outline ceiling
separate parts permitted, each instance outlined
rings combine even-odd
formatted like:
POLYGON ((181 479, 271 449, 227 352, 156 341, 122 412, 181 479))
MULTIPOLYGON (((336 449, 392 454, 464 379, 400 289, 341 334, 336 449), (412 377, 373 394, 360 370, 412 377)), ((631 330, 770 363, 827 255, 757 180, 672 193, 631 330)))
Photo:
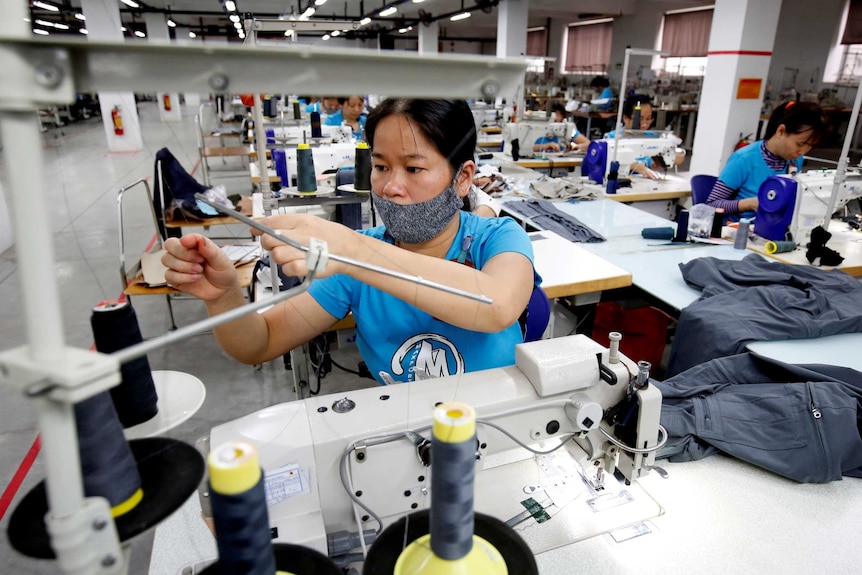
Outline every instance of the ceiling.
MULTIPOLYGON (((414 27, 403 35, 415 38, 422 21, 437 20, 441 39, 453 37, 495 41, 499 1, 529 1, 528 21, 531 27, 545 25, 549 19, 562 19, 572 23, 604 16, 619 16, 633 14, 646 5, 655 10, 712 5, 716 0, 425 0, 418 3, 414 0, 324 0, 310 19, 359 20, 366 16, 373 20, 354 34, 358 37, 375 37, 380 34, 399 35, 399 28, 414 27), (393 16, 381 17, 377 15, 383 8, 395 4, 398 10, 393 16), (450 21, 449 17, 464 11, 470 12, 471 17, 457 22, 450 21)), ((223 0, 135 0, 140 8, 132 8, 116 0, 129 36, 136 30, 145 31, 144 12, 166 13, 178 26, 188 28, 201 38, 226 37, 239 42, 236 30, 228 19, 223 0)), ((297 17, 316 0, 234 0, 239 14, 250 13, 259 18, 297 17)), ((74 18, 74 12, 81 12, 81 0, 43 0, 61 8, 60 13, 30 5, 33 19, 67 23, 68 32, 49 28, 51 33, 78 34, 83 22, 74 18)))

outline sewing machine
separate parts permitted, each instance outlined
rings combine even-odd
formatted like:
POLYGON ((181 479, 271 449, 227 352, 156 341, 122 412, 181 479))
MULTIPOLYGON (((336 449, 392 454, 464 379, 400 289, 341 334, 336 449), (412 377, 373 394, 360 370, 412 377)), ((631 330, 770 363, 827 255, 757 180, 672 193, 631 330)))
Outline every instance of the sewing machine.
MULTIPOLYGON (((541 138, 551 139, 555 137, 564 152, 574 133, 575 125, 567 122, 555 123, 550 123, 546 121, 524 121, 520 122, 508 123, 503 126, 502 135, 504 143, 504 153, 508 156, 513 157, 513 146, 517 141, 518 157, 529 158, 534 157, 533 145, 541 138)), ((547 155, 547 152, 541 152, 541 155, 547 155)))
MULTIPOLYGON (((780 241, 786 239, 787 231, 798 245, 805 246, 810 240, 812 230, 824 222, 833 189, 836 170, 815 170, 797 174, 772 176, 766 179, 758 191, 759 204, 755 221, 755 229, 758 235, 766 239, 780 241)), ((838 211, 851 200, 862 196, 862 173, 857 169, 846 171, 846 179, 839 184, 839 189, 834 206, 834 211, 838 211)))
POLYGON ((671 132, 650 132, 654 136, 634 137, 625 136, 619 139, 608 138, 591 142, 589 146, 581 167, 581 174, 597 184, 605 183, 613 156, 614 147, 617 147, 616 160, 619 164, 619 177, 623 178, 628 176, 630 172, 630 167, 638 158, 659 156, 666 166, 674 166, 676 158, 677 149, 683 141, 671 132))
MULTIPOLYGON (((354 167, 355 163, 355 143, 340 143, 328 145, 323 145, 311 148, 314 161, 314 165, 316 174, 320 175, 328 171, 334 171, 338 168, 343 167, 354 167)), ((293 147, 286 149, 286 156, 287 170, 291 181, 295 181, 297 170, 297 148, 293 147)))
MULTIPOLYGON (((272 134, 267 134, 267 139, 274 138, 276 145, 283 145, 289 148, 294 148, 299 144, 305 141, 313 145, 317 139, 313 140, 311 136, 312 133, 310 123, 303 125, 289 125, 272 127, 266 126, 266 132, 272 131, 272 134)), ((354 143, 353 131, 349 126, 343 125, 338 126, 328 125, 321 125, 321 139, 329 143, 354 143)))
POLYGON ((434 405, 453 399, 473 406, 477 411, 476 510, 505 519, 525 510, 519 502, 525 499, 524 485, 532 481, 539 497, 548 475, 560 475, 547 469, 537 478, 527 478, 528 473, 538 473, 546 461, 522 448, 485 421, 505 429, 516 440, 545 450, 562 445, 553 455, 572 463, 567 488, 601 494, 608 485, 607 495, 616 502, 620 483, 612 474, 617 469, 629 483, 648 473, 659 444, 660 391, 647 383, 649 363, 635 363, 619 353, 617 337, 607 349, 582 334, 521 344, 516 347, 516 365, 437 379, 418 380, 407 385, 385 386, 279 404, 211 429, 210 446, 241 439, 256 443, 267 479, 267 495, 274 540, 302 544, 333 555, 351 550, 342 543, 347 534, 379 527, 371 514, 351 501, 345 486, 387 525, 409 512, 428 508, 430 483, 429 429, 434 405), (643 449, 635 454, 617 446, 613 441, 643 449), (502 487, 507 477, 517 486, 507 493, 502 487), (624 426, 621 421, 628 414, 633 415, 624 426))

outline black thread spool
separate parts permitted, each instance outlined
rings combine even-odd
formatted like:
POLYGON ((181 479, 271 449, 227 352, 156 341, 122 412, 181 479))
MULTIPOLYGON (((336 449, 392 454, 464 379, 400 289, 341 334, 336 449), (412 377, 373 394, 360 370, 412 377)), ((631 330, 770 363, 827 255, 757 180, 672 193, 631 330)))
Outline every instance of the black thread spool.
POLYGON ((371 191, 371 183, 370 179, 372 164, 371 152, 370 148, 366 142, 358 142, 355 152, 355 168, 354 187, 356 191, 371 191))
POLYGON ((717 208, 714 213, 710 237, 715 238, 721 238, 724 219, 724 210, 721 208, 717 208))
POLYGON ((314 138, 322 138, 322 133, 321 118, 320 113, 315 111, 310 113, 311 137, 314 138))
POLYGON ((676 233, 673 239, 674 242, 685 242, 688 238, 688 230, 689 212, 686 210, 681 210, 677 218, 677 224, 676 233))
MULTIPOLYGON (((158 398, 147 357, 136 358, 121 365, 121 383, 110 390, 119 421, 127 428, 148 421, 158 413, 158 398)), ((100 352, 109 354, 142 342, 143 340, 135 312, 129 301, 118 304, 106 304, 95 307, 91 316, 91 322, 96 348, 100 352)))
POLYGON ((312 150, 307 143, 300 143, 297 149, 297 191, 301 193, 312 193, 317 191, 316 176, 312 150))
POLYGON ((292 102, 293 114, 295 120, 297 120, 301 119, 301 113, 300 104, 298 100, 296 100, 292 102))

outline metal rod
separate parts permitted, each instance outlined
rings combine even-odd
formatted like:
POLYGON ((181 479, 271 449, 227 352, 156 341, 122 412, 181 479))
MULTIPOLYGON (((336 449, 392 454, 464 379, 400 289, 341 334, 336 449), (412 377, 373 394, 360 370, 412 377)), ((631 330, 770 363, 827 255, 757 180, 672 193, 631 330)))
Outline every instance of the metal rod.
POLYGON ((852 111, 838 164, 833 182, 833 186, 828 205, 827 211, 824 216, 823 225, 824 229, 828 230, 829 223, 834 212, 838 194, 842 183, 846 180, 846 168, 849 161, 849 151, 854 134, 860 107, 862 103, 862 84, 857 91, 852 111))
MULTIPOLYGON (((487 304, 493 303, 492 299, 480 294, 476 294, 427 280, 421 277, 406 274, 343 256, 329 253, 329 259, 393 277, 487 304)), ((274 230, 240 213, 210 201, 202 194, 195 194, 196 199, 200 200, 225 214, 233 217, 264 233, 297 249, 307 252, 308 247, 290 238, 285 237, 274 230)))

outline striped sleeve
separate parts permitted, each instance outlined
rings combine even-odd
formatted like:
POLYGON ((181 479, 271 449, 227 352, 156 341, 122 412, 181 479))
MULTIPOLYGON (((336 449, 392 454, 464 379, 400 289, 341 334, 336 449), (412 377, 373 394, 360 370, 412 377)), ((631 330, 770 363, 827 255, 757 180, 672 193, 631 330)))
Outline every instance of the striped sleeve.
POLYGON ((723 209, 726 215, 731 215, 740 213, 739 207, 739 200, 730 199, 736 195, 737 191, 731 188, 720 179, 717 179, 707 199, 707 204, 717 209, 723 209))

